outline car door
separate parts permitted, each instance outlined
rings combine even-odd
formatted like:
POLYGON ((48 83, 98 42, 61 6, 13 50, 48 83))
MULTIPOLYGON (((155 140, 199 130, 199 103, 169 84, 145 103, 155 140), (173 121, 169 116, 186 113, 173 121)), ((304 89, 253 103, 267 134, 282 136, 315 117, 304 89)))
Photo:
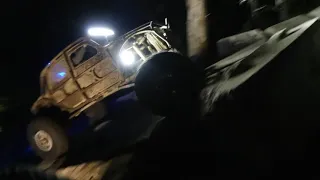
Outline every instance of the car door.
POLYGON ((64 54, 61 54, 56 60, 52 62, 48 68, 48 71, 46 77, 47 85, 50 93, 55 103, 64 110, 71 112, 75 110, 85 103, 87 99, 82 92, 76 82, 71 73, 72 73, 68 64, 66 58, 64 54))
POLYGON ((123 79, 120 73, 114 64, 110 55, 104 48, 95 43, 91 41, 85 41, 76 47, 69 50, 67 54, 70 62, 73 67, 73 73, 77 83, 84 94, 89 100, 93 100, 100 97, 105 95, 106 93, 111 92, 117 88, 117 84, 119 84, 123 79))

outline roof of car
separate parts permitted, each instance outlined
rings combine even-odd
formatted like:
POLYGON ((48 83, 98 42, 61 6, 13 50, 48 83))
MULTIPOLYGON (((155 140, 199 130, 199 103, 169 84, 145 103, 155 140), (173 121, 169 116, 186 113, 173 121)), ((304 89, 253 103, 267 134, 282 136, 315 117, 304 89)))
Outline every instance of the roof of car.
MULTIPOLYGON (((53 64, 59 59, 59 57, 63 55, 63 53, 69 50, 75 46, 83 42, 90 41, 97 43, 88 37, 81 37, 67 46, 67 47, 60 51, 60 53, 55 56, 46 67, 42 70, 41 75, 44 75, 47 68, 51 66, 53 64)), ((126 38, 128 36, 132 35, 134 32, 143 30, 144 29, 147 27, 160 26, 162 25, 155 23, 151 21, 151 22, 146 23, 134 29, 119 37, 117 37, 115 41, 117 41, 117 39, 126 38)), ((107 46, 110 45, 109 43, 107 46)))

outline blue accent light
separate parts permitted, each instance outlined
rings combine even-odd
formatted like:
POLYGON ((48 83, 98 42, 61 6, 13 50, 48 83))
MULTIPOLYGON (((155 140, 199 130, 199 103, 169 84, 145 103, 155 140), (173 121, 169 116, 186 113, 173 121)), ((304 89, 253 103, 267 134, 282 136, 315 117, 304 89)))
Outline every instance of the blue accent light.
POLYGON ((66 72, 60 72, 58 73, 57 74, 59 78, 64 78, 66 76, 66 72))

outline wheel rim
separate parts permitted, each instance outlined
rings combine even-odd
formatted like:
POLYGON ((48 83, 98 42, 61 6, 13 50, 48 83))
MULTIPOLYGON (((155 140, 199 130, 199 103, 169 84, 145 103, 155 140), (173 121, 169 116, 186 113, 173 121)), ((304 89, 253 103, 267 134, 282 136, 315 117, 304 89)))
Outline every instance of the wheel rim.
POLYGON ((53 141, 50 135, 46 132, 42 130, 38 131, 34 136, 34 139, 38 148, 43 151, 47 152, 51 150, 53 145, 53 141))

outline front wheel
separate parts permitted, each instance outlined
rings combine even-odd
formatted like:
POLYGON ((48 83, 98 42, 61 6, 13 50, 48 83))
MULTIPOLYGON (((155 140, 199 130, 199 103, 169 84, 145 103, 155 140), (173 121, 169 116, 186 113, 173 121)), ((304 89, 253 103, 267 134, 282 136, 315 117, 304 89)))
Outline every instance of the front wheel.
POLYGON ((201 76, 194 64, 187 58, 177 53, 169 52, 163 52, 155 55, 144 64, 143 64, 138 73, 135 82, 135 91, 140 102, 151 109, 154 114, 165 116, 173 112, 183 108, 193 102, 195 98, 197 98, 201 83, 201 76))
POLYGON ((30 123, 28 127, 27 134, 28 140, 31 146, 38 156, 39 155, 42 159, 49 160, 54 160, 68 150, 68 139, 65 131, 63 127, 56 123, 52 118, 46 117, 40 117, 35 119, 30 123))

